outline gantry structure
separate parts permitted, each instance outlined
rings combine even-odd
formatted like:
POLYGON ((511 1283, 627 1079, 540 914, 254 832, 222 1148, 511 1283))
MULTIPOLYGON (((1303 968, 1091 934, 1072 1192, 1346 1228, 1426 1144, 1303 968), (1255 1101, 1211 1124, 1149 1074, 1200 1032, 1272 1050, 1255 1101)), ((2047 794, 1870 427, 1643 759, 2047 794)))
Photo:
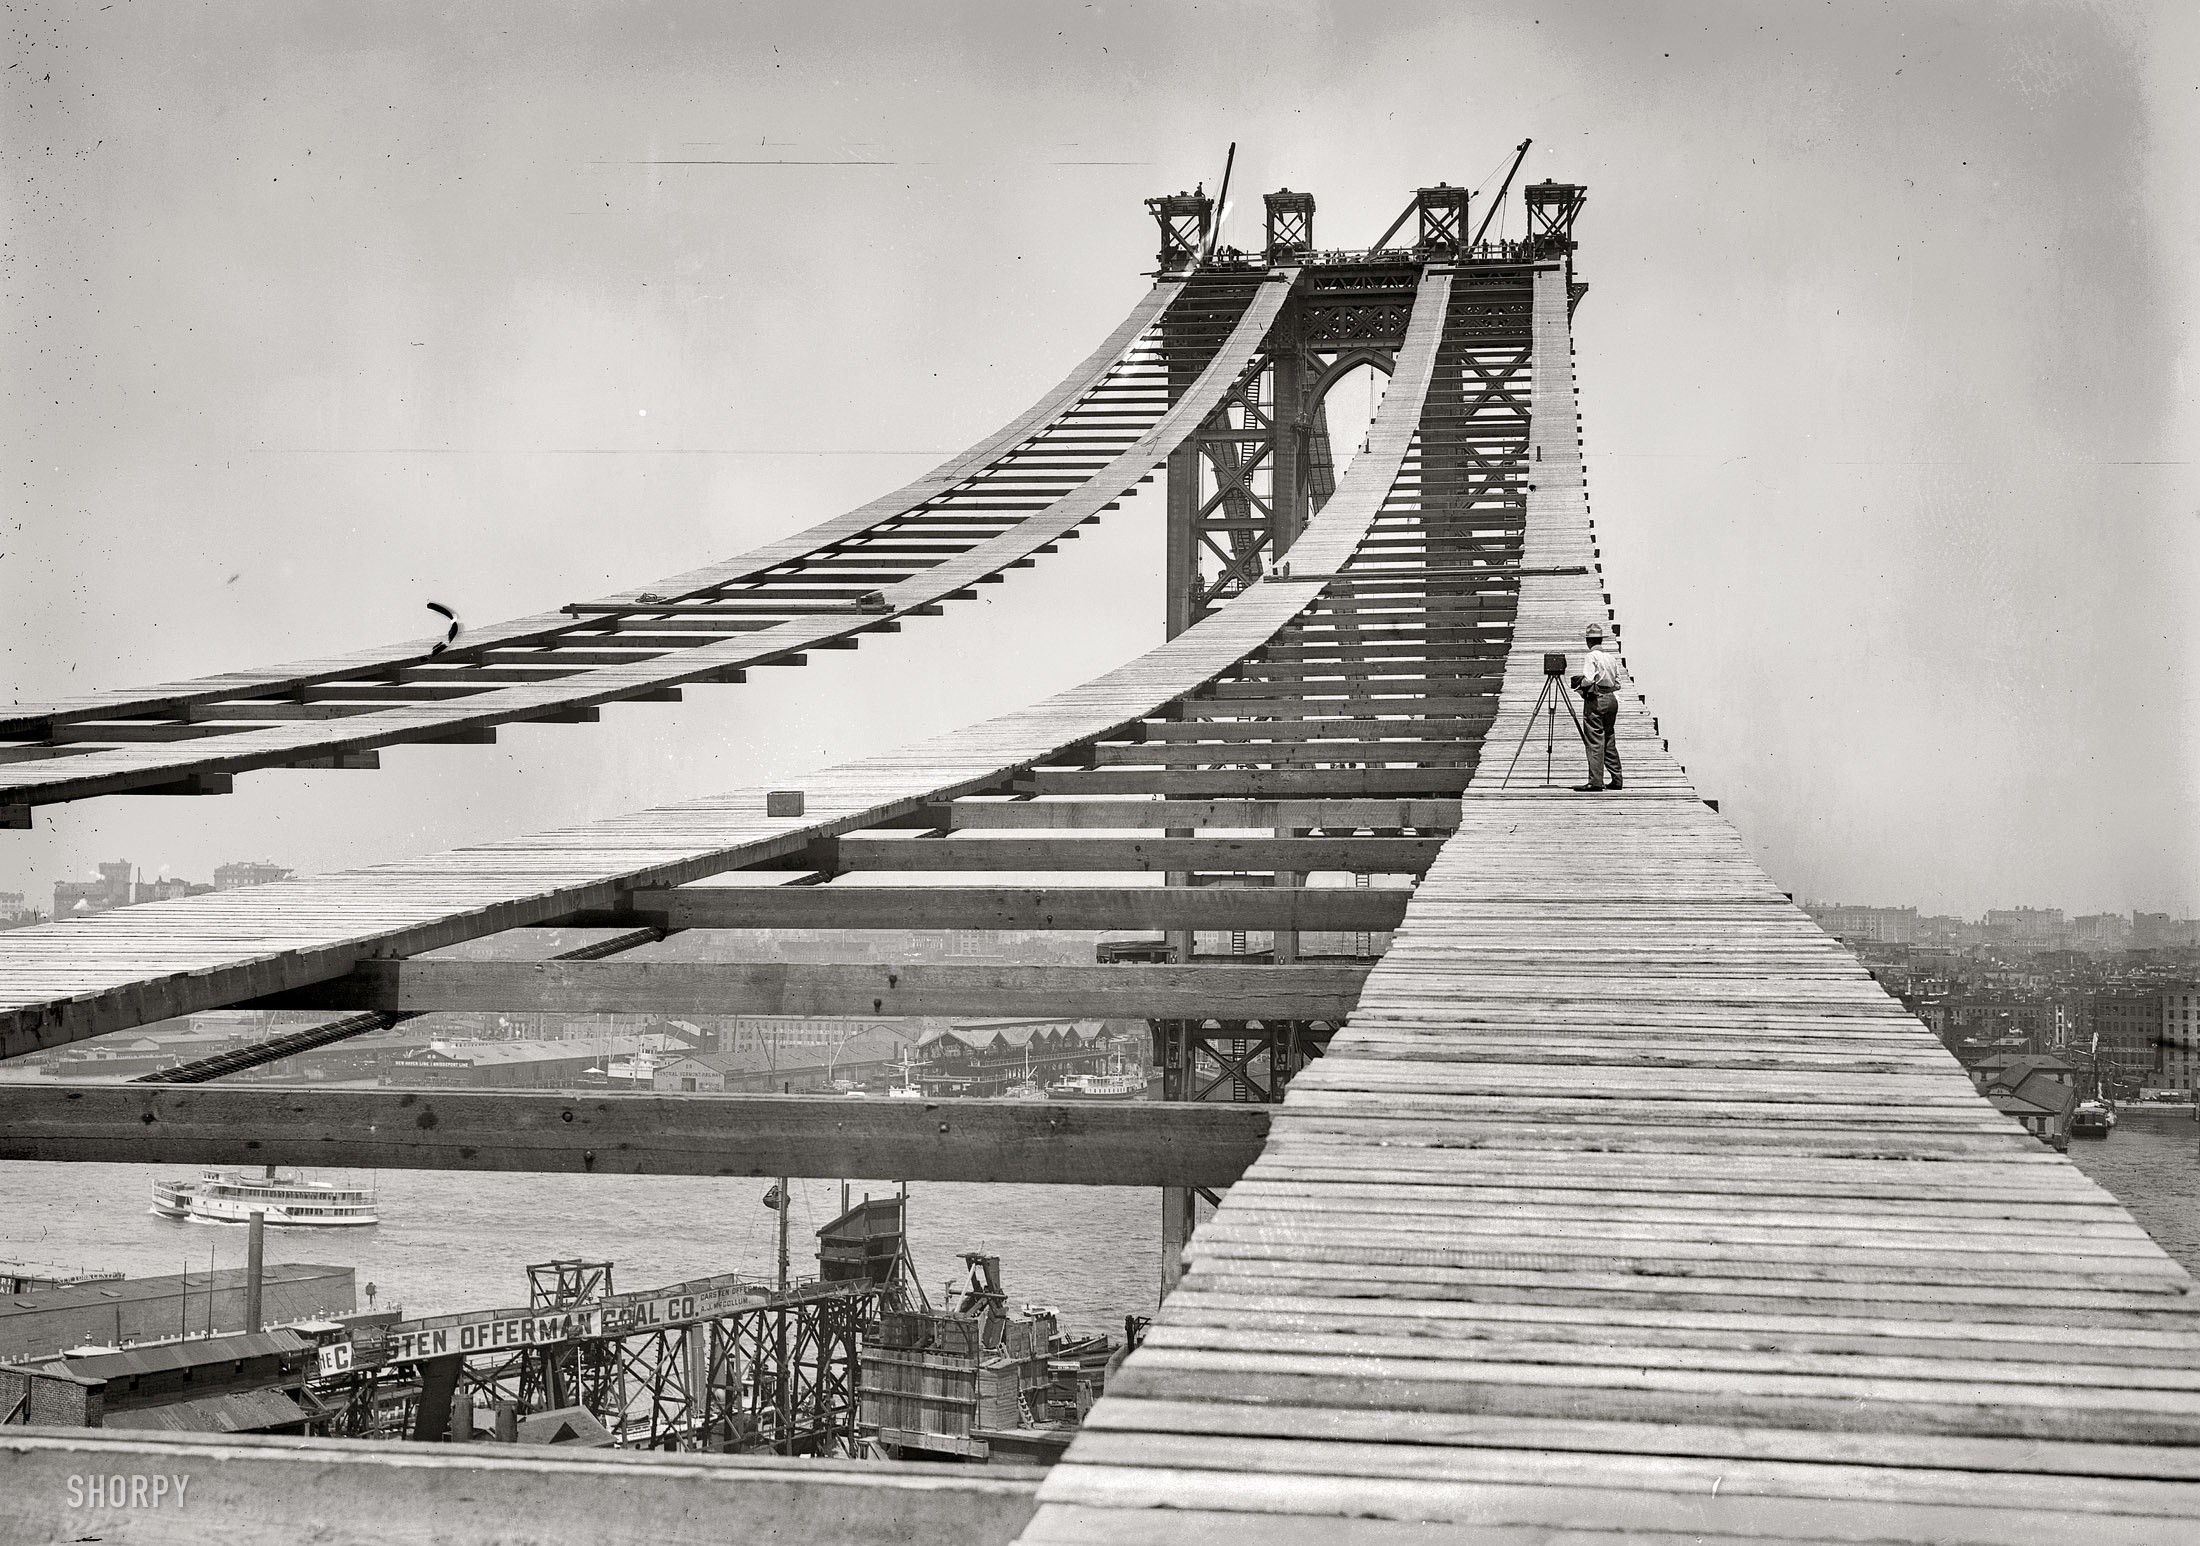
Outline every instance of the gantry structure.
POLYGON ((1155 281, 1114 334, 1028 414, 909 487, 761 552, 461 640, 19 709, 0 799, 18 826, 42 804, 136 792, 215 794, 252 769, 363 764, 388 743, 487 738, 505 721, 578 718, 896 630, 1051 552, 1162 472, 1170 638, 1150 653, 1033 706, 800 780, 314 879, 138 907, 0 936, 0 1055, 15 1056, 195 1010, 248 1003, 326 1010, 325 1038, 437 1008, 1129 1016, 1152 1020, 1179 1100, 1114 1104, 228 1087, 232 1063, 157 1084, 0 1088, 0 1157, 1075 1183, 1162 1188, 1172 1290, 1062 1462, 1045 1475, 691 1456, 569 1456, 13 1431, 0 1440, 0 1522, 57 1533, 66 1474, 197 1466, 236 1541, 376 1525, 397 1539, 670 1540, 777 1531, 784 1539, 1170 1541, 2188 1541, 2200 1512, 2200 1333, 2191 1281, 2105 1192, 1982 1099, 1950 1054, 1781 892, 1688 777, 1631 679, 1620 719, 1625 791, 1576 796, 1574 748, 1546 775, 1548 656, 1577 651, 1588 623, 1619 633, 1587 497, 1572 345, 1579 186, 1528 186, 1526 238, 1488 244, 1464 190, 1426 187, 1371 250, 1319 248, 1312 196, 1279 189, 1258 252, 1221 248, 1203 193, 1151 200, 1162 241, 1155 281), (666 937, 710 929, 915 927, 1146 930, 1155 947, 1087 966, 793 965, 699 959, 666 937), (1338 475, 1322 395, 1362 364, 1389 377, 1365 446, 1338 475), (496 933, 501 960, 459 959, 443 948, 496 933))

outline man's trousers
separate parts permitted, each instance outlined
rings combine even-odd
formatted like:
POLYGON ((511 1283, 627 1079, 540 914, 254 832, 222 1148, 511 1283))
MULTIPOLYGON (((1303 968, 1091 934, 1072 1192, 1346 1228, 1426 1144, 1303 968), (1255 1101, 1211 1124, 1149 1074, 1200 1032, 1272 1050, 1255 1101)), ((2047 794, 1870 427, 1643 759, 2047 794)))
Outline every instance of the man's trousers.
POLYGON ((1588 782, 1593 789, 1603 789, 1608 782, 1614 788, 1622 787, 1622 765, 1616 742, 1617 694, 1607 689, 1584 694, 1584 731, 1588 761, 1588 782))

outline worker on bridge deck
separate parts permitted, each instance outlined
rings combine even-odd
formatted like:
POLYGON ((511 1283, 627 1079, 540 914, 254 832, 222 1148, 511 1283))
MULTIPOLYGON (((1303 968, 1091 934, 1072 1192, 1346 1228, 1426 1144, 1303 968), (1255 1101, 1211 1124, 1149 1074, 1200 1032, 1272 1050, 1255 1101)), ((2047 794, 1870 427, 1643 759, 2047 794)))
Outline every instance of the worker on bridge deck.
POLYGON ((1606 786, 1615 791, 1623 789, 1622 765, 1616 742, 1616 726, 1621 670, 1616 649, 1606 650, 1601 626, 1592 623, 1586 630, 1587 651, 1581 673, 1571 677, 1572 685, 1584 699, 1583 729, 1588 761, 1588 783, 1574 787, 1576 792, 1602 792, 1606 786))

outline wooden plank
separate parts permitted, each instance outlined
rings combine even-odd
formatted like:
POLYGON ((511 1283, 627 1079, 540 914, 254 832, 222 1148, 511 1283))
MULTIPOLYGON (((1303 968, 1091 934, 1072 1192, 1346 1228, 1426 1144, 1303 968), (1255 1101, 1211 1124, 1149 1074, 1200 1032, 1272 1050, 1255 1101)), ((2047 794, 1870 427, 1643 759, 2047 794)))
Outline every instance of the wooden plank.
POLYGON ((513 1541, 517 1521, 530 1546, 704 1546, 734 1538, 830 1543, 911 1542, 931 1546, 1005 1546, 1032 1515, 1039 1473, 1014 1467, 951 1468, 913 1464, 565 1448, 360 1442, 234 1434, 207 1436, 120 1430, 9 1427, 0 1443, 0 1537, 16 1542, 98 1539, 113 1546, 288 1546, 305 1539, 332 1546, 513 1541), (125 1485, 121 1503, 91 1503, 91 1477, 125 1485), (168 1482, 154 1506, 153 1476, 168 1482))
POLYGON ((1092 766, 1240 766, 1262 764, 1280 767, 1330 765, 1472 765, 1480 754, 1480 740, 1408 738, 1408 726, 1400 723, 1395 737, 1379 738, 1373 733, 1362 739, 1295 742, 1282 740, 1192 744, 1157 741, 1096 745, 1089 752, 1092 766))
POLYGON ((1372 800, 1110 800, 1092 799, 1000 800, 970 799, 924 808, 920 816, 929 827, 955 830, 1053 828, 1126 830, 1152 828, 1272 830, 1277 829, 1449 829, 1456 826, 1460 810, 1457 800, 1430 799, 1372 800))
POLYGON ((527 1010, 616 1013, 1050 1017, 1342 1019, 1369 970, 1357 965, 1239 966, 1057 966, 825 965, 634 960, 631 956, 613 961, 528 963, 419 960, 363 962, 348 976, 265 1001, 268 1007, 400 1011, 527 1010))
POLYGON ((1087 1418, 1087 1429, 1163 1433, 1279 1435, 1321 1439, 1378 1439, 1399 1443, 1464 1445, 1478 1449, 1563 1451, 1599 1455, 1639 1453, 1864 1466, 1926 1467, 1967 1471, 2200 1481, 2200 1452, 2152 1445, 2058 1444, 2035 1441, 1830 1432, 1796 1429, 1651 1425, 1584 1419, 1525 1420, 1468 1414, 1257 1406, 1224 1401, 1186 1402, 1125 1398, 1096 1408, 1087 1418))
POLYGON ((841 838, 837 849, 841 866, 853 870, 936 871, 973 870, 1103 872, 1107 871, 1272 870, 1414 874, 1428 867, 1441 846, 1440 840, 1416 838, 1333 838, 1019 837, 909 838, 860 835, 841 838))
POLYGON ((1465 768, 1428 767, 1422 768, 1236 769, 1231 768, 1066 770, 1041 768, 1017 777, 1016 787, 1034 794, 1083 796, 1162 795, 1170 798, 1293 799, 1328 797, 1351 798, 1419 798, 1451 796, 1467 786, 1470 775, 1465 768))
POLYGON ((212 1165, 281 1164, 355 1168, 603 1174, 848 1177, 1122 1186, 1228 1186, 1257 1154, 1271 1121, 1268 1107, 1162 1102, 939 1101, 829 1096, 604 1093, 588 1091, 77 1084, 54 1090, 0 1082, 0 1159, 212 1165))
POLYGON ((1070 930, 1099 929, 1259 929, 1359 931, 1394 929, 1403 919, 1410 893, 1402 889, 1147 886, 1133 887, 868 887, 830 885, 762 888, 700 887, 635 892, 630 903, 635 913, 674 929, 842 928, 847 929, 952 928, 1070 930))

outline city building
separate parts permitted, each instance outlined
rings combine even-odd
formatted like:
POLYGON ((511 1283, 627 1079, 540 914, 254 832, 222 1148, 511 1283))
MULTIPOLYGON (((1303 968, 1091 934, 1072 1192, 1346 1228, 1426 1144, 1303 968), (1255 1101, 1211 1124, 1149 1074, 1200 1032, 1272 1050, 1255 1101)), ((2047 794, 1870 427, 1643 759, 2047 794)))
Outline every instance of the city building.
POLYGON ((675 1052, 657 1066, 654 1088, 663 1092, 700 1092, 801 1093, 887 1083, 915 1047, 924 1021, 785 1017, 731 1017, 712 1030, 709 1049, 683 1056, 675 1052))
MULTIPOLYGON (((98 1277, 25 1289, 0 1298, 0 1363, 49 1356, 83 1344, 116 1347, 183 1336, 202 1337, 245 1330, 247 1270, 238 1267, 140 1278, 98 1277)), ((355 1308, 355 1269, 351 1266, 270 1262, 263 1268, 263 1322, 272 1325, 352 1313, 355 1308)))
POLYGON ((323 1426, 333 1414, 305 1389, 316 1376, 316 1344, 297 1329, 279 1328, 268 1331, 169 1341, 128 1348, 107 1347, 73 1350, 63 1356, 0 1370, 0 1393, 20 1384, 24 1398, 42 1397, 49 1423, 58 1415, 50 1410, 57 1396, 74 1395, 80 1403, 73 1426, 177 1432, 301 1434, 323 1426))
POLYGON ((2073 947, 2089 951, 2120 951, 2130 948, 2132 936, 2132 921, 2121 913, 2104 913, 2081 916, 2072 920, 2070 926, 2070 941, 2073 947))
POLYGON ((73 1080, 134 1078, 233 1050, 258 1038, 257 1026, 207 1018, 213 1023, 197 1024, 194 1017, 157 1022, 144 1027, 80 1041, 41 1056, 43 1071, 50 1077, 73 1080))
POLYGON ((55 883, 53 917, 58 920, 99 912, 130 905, 136 900, 134 893, 135 866, 127 860, 97 865, 99 879, 95 881, 60 881, 55 883))
POLYGON ((390 1060, 388 1082, 394 1086, 497 1088, 576 1088, 603 1084, 610 1061, 665 1049, 662 1041, 642 1036, 619 1036, 588 1042, 438 1041, 390 1060))
POLYGON ((2067 1146, 2070 1118, 2078 1098, 2072 1065, 2054 1057, 1992 1057, 1971 1071, 1975 1086, 2000 1110, 2022 1124, 2028 1132, 2059 1149, 2067 1146))
POLYGON ((1881 944, 1906 944, 1915 942, 1919 936, 1919 921, 1916 907, 1878 907, 1833 903, 1814 902, 1804 904, 1804 909, 1826 932, 1843 939, 1881 944))
POLYGON ((2163 992, 2159 989, 2126 989, 2096 993, 2090 1001, 2092 1047, 2102 1095, 2120 1099, 2135 1097, 2142 1088, 2159 1084, 2163 1030, 2163 992))
POLYGON ((2134 911, 2132 915, 2130 948, 2138 950, 2189 949, 2200 945, 2200 920, 2176 920, 2167 913, 2151 913, 2134 911))
POLYGON ((141 903, 160 901, 211 892, 214 887, 165 876, 150 882, 137 881, 135 864, 126 860, 96 865, 100 879, 88 881, 60 881, 55 883, 53 918, 61 921, 141 903))
POLYGON ((1992 909, 1986 913, 1983 921, 1988 941, 2028 949, 2051 949, 2066 946, 2068 939, 2068 931, 2062 910, 2019 907, 2010 909, 1992 909))
POLYGON ((1982 931, 1962 919, 1947 915, 1931 915, 1918 918, 1916 926, 1916 943, 1921 944, 1950 947, 1979 943, 1983 937, 1982 931))
POLYGON ((917 1079, 927 1096, 996 1096, 1027 1080, 1045 1085, 1068 1074, 1099 1071, 1107 1059, 1107 1025, 1099 1020, 1066 1021, 1044 1020, 976 1019, 951 1021, 928 1029, 921 1040, 917 1079))
POLYGON ((0 930, 27 927, 45 921, 45 915, 28 905, 26 893, 0 891, 0 930))
POLYGON ((1959 992, 1910 1002, 1911 1011, 1968 1066, 1984 1066, 1995 1056, 2046 1056, 2069 1050, 2084 1010, 2068 1000, 2051 996, 2017 997, 2005 992, 1959 992))
POLYGON ((213 875, 214 890, 226 891, 271 883, 291 878, 293 871, 266 861, 233 861, 216 868, 213 875))
POLYGON ((2200 987, 2189 984, 2165 990, 2161 995, 2160 1061, 2156 1075, 2157 1087, 2188 1093, 2200 1090, 2200 987))

